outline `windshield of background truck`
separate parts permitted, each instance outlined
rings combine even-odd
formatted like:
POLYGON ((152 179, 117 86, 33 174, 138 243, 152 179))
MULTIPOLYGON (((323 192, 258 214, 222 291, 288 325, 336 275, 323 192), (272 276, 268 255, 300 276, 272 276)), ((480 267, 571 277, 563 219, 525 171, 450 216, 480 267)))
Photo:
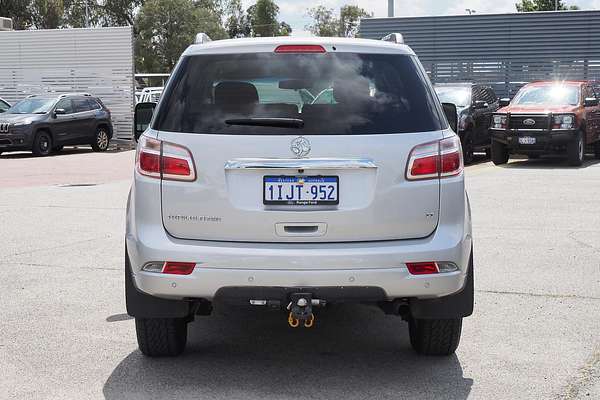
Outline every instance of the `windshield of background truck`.
POLYGON ((543 86, 535 86, 523 87, 517 94, 512 102, 513 105, 521 105, 525 106, 530 105, 556 106, 563 105, 577 105, 579 102, 579 87, 571 85, 545 85, 543 86))

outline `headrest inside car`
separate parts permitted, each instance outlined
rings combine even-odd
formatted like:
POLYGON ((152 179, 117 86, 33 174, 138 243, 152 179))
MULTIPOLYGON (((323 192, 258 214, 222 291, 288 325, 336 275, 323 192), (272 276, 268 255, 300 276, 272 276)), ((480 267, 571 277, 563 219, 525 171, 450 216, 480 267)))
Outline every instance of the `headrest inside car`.
POLYGON ((370 96, 370 87, 369 82, 366 78, 359 78, 352 80, 337 80, 333 82, 333 93, 336 103, 346 104, 359 103, 368 100, 370 96))
POLYGON ((257 104, 259 100, 258 93, 255 86, 246 82, 225 81, 219 83, 215 88, 215 93, 214 97, 216 105, 222 105, 235 104, 239 105, 248 104, 257 104))

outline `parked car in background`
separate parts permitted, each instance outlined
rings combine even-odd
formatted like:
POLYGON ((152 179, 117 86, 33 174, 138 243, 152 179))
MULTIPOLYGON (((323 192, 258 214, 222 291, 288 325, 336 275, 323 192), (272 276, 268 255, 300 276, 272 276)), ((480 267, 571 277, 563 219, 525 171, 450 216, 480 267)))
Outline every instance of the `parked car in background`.
POLYGON ((10 104, 6 101, 4 99, 0 98, 0 113, 4 113, 6 111, 10 108, 10 104))
POLYGON ((497 165, 507 163, 511 154, 523 154, 533 158, 546 154, 566 154, 570 165, 577 166, 581 165, 587 148, 593 148, 596 157, 600 159, 600 118, 599 95, 594 82, 578 81, 546 81, 531 83, 521 88, 512 101, 503 98, 501 102, 502 108, 495 114, 491 125, 492 141, 492 160, 497 165))
POLYGON ((199 34, 200 43, 186 49, 148 126, 154 103, 140 103, 136 106, 135 127, 144 131, 139 138, 133 184, 128 198, 124 264, 127 312, 134 317, 139 348, 147 356, 175 356, 185 349, 188 323, 197 315, 210 315, 214 302, 281 310, 282 323, 310 329, 316 322, 312 309, 339 302, 373 303, 408 321, 411 346, 422 355, 452 355, 459 343, 463 318, 472 313, 474 296, 471 215, 464 182, 462 151, 456 129, 456 107, 452 104, 440 104, 417 57, 409 47, 395 41, 337 38, 263 38, 204 41, 205 35, 199 34))
POLYGON ((461 140, 464 158, 466 164, 471 163, 473 159, 473 155, 474 151, 485 151, 489 156, 491 143, 489 132, 489 127, 492 115, 498 108, 498 99, 494 91, 490 86, 478 84, 466 83, 446 83, 434 85, 435 90, 441 102, 450 103, 455 104, 458 114, 458 134, 461 140))
POLYGON ((11 151, 32 151, 34 155, 41 156, 49 155, 53 151, 59 151, 66 145, 91 145, 94 151, 103 151, 107 150, 113 131, 110 112, 104 105, 99 98, 82 93, 55 95, 54 94, 30 96, 12 106, 4 113, 0 115, 0 152, 11 151))

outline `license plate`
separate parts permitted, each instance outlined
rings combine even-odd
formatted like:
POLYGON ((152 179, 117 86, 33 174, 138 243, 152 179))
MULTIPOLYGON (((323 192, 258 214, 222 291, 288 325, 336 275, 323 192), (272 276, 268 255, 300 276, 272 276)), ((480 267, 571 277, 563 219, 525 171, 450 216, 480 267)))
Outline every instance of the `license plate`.
POLYGON ((321 205, 326 204, 331 205, 335 205, 339 204, 338 192, 339 182, 339 177, 335 176, 264 176, 263 181, 263 203, 266 205, 321 205))
POLYGON ((536 138, 534 137, 530 137, 526 136, 524 137, 519 137, 518 140, 519 144, 524 144, 529 145, 537 143, 536 142, 536 138))

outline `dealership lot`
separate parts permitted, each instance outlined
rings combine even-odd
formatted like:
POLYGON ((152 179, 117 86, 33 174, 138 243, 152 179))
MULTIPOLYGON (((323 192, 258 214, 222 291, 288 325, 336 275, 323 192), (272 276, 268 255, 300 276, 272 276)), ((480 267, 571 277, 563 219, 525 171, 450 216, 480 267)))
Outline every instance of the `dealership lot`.
POLYGON ((555 160, 516 160, 501 168, 484 161, 465 169, 472 208, 475 240, 476 308, 474 316, 465 320, 462 341, 456 355, 448 358, 418 357, 410 348, 406 323, 367 306, 338 306, 320 314, 313 330, 290 330, 283 314, 256 310, 222 309, 210 317, 199 317, 190 326, 188 351, 178 359, 146 359, 137 350, 133 322, 125 313, 122 273, 125 207, 134 152, 92 153, 87 149, 67 150, 62 154, 40 159, 19 153, 0 155, 0 262, 2 269, 0 327, 0 398, 37 398, 201 398, 220 399, 345 398, 349 399, 382 398, 600 398, 600 212, 600 163, 589 158, 580 169, 555 160))

